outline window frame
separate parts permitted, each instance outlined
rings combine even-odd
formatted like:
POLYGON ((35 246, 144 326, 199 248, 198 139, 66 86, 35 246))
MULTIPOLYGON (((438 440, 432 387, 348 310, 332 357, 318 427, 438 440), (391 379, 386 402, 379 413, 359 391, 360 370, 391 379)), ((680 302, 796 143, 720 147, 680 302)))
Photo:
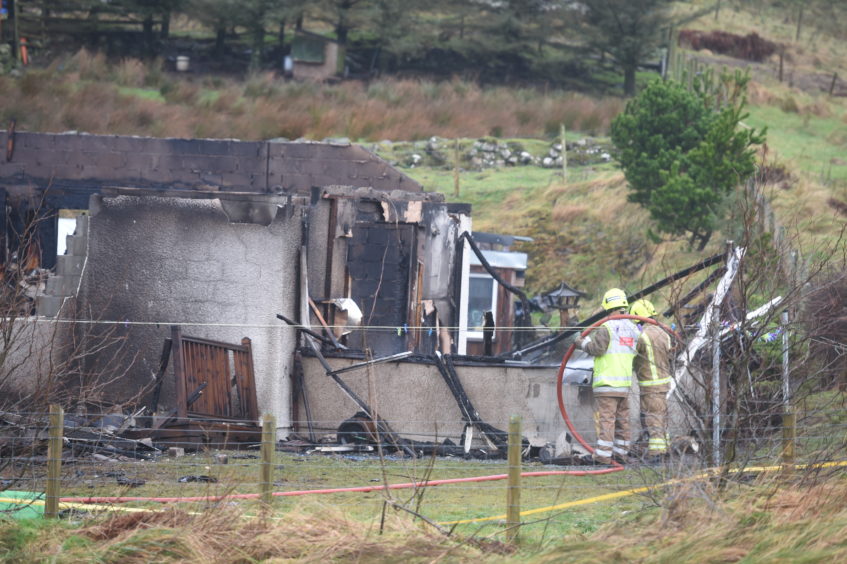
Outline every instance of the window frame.
MULTIPOLYGON (((469 275, 468 298, 466 309, 467 320, 466 323, 466 333, 468 340, 479 341, 483 341, 483 331, 479 331, 472 329, 470 315, 470 302, 471 298, 470 289, 470 280, 475 278, 489 280, 491 281, 491 309, 495 325, 497 324, 497 317, 498 295, 497 297, 498 283, 489 273, 470 272, 469 275)), ((492 339, 496 341, 496 332, 492 339)))

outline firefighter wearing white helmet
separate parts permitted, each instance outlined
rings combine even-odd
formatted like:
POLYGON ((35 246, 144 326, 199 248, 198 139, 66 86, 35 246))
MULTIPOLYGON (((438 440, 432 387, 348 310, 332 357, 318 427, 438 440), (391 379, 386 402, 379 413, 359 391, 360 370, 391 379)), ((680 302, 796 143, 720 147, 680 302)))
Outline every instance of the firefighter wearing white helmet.
MULTIPOLYGON (((586 336, 576 340, 576 346, 594 357, 594 369, 592 386, 595 399, 595 421, 597 429, 597 444, 594 455, 596 461, 605 464, 611 463, 612 457, 625 463, 630 449, 629 406, 628 394, 631 387, 632 364, 636 354, 636 343, 639 333, 634 323, 627 319, 609 319, 586 336)), ((611 315, 627 313, 628 302, 625 292, 617 288, 606 291, 602 301, 603 308, 611 315)))
MULTIPOLYGON (((641 333, 637 342, 637 355, 634 360, 633 365, 639 384, 642 425, 646 427, 648 435, 648 460, 655 462, 667 455, 669 444, 669 437, 667 429, 667 394, 670 389, 671 376, 670 369, 670 360, 672 349, 672 341, 670 335, 658 326, 644 322, 638 322, 641 333)), ((654 319, 657 314, 653 304, 648 300, 642 299, 633 303, 630 309, 631 315, 654 319)))

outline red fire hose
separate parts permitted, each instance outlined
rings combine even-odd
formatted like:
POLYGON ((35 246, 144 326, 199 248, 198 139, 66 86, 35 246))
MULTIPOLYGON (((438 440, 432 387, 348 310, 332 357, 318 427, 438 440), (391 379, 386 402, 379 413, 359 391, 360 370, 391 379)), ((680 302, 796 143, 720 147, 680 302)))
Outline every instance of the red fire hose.
MULTIPOLYGON (((273 496, 293 496, 350 492, 368 492, 389 489, 399 489, 425 487, 459 483, 492 481, 506 479, 508 474, 493 475, 396 484, 281 492, 274 492, 273 496)), ((119 503, 135 501, 158 502, 163 503, 178 502, 219 501, 229 499, 257 499, 261 494, 250 493, 213 496, 179 497, 68 497, 60 498, 60 502, 97 503, 119 503)), ((593 454, 594 450, 584 439, 575 428, 569 417, 563 400, 562 389, 563 376, 566 365, 576 347, 572 344, 564 355, 557 374, 557 396, 560 412, 570 432, 585 449, 593 454)), ((611 467, 589 470, 575 470, 524 472, 520 476, 529 477, 564 475, 582 476, 606 474, 623 470, 625 466, 613 461, 611 467)), ((652 319, 626 314, 619 314, 604 318, 584 329, 580 336, 584 336, 590 331, 610 319, 631 319, 657 325, 678 339, 677 335, 668 327, 652 319)))
MULTIPOLYGON (((563 357, 557 375, 557 398, 560 412, 564 420, 566 425, 576 440, 589 452, 593 454, 595 449, 589 445, 579 433, 574 426, 568 415, 563 398, 563 377, 566 366, 575 349, 575 343, 572 343, 563 357)), ((580 337, 587 335, 590 331, 601 325, 607 321, 617 319, 628 319, 635 320, 656 325, 675 337, 678 338, 672 329, 653 319, 629 314, 616 314, 602 319, 585 328, 580 334, 580 337)), ((612 468, 587 472, 594 474, 606 473, 623 470, 625 468, 616 461, 612 460, 612 468)))

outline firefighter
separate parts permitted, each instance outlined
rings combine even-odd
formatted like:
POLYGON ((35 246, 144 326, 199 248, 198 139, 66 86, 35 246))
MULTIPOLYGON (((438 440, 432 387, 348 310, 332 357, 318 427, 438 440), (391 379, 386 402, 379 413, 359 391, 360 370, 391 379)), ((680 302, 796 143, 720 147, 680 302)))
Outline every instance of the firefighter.
MULTIPOLYGON (((648 462, 659 462, 667 455, 669 444, 669 437, 667 429, 667 394, 670 389, 671 376, 670 369, 670 358, 672 350, 672 341, 670 335, 659 326, 639 321, 638 326, 641 332, 637 342, 637 355, 633 363, 639 385, 640 397, 640 407, 643 424, 646 428, 648 436, 648 462)), ((657 316, 656 311, 650 300, 642 299, 633 303, 629 314, 653 319, 657 316)))
MULTIPOLYGON (((593 390, 595 401, 595 418, 597 429, 597 446, 593 457, 598 463, 609 464, 613 458, 621 462, 626 462, 629 453, 630 441, 628 396, 631 385, 632 364, 636 353, 636 342, 639 335, 636 325, 627 319, 606 320, 588 335, 577 339, 576 346, 594 357, 593 390)), ((604 293, 602 304, 609 316, 627 313, 628 301, 625 293, 616 287, 604 293)))

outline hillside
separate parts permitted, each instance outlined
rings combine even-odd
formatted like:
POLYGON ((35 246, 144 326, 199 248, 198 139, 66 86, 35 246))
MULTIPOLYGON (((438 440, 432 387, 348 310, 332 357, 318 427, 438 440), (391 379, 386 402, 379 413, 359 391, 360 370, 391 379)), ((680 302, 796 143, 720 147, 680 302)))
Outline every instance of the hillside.
MULTIPOLYGON (((574 149, 582 139, 608 153, 612 150, 604 136, 612 119, 623 108, 624 100, 558 91, 484 86, 457 79, 439 82, 387 78, 367 83, 352 81, 330 85, 284 82, 270 73, 255 75, 244 82, 213 75, 185 75, 164 70, 161 61, 144 62, 132 59, 109 63, 103 56, 82 51, 44 68, 29 68, 21 77, 0 76, 0 122, 16 119, 18 130, 48 131, 79 130, 88 132, 183 137, 233 137, 243 139, 344 137, 367 144, 433 190, 443 191, 452 200, 473 203, 475 229, 531 236, 536 240, 525 247, 532 259, 528 282, 530 292, 542 292, 563 279, 585 290, 620 284, 631 291, 721 248, 723 240, 734 233, 718 234, 702 253, 692 253, 682 241, 654 244, 647 236, 647 214, 625 201, 626 186, 614 163, 582 159, 574 149), (540 161, 555 143, 562 124, 568 129, 570 167, 566 181, 556 168, 517 164, 481 168, 467 156, 476 138, 521 148, 540 161), (456 196, 453 175, 453 139, 460 139, 460 192, 456 196), (441 145, 436 159, 426 155, 426 140, 435 136, 441 145), (418 164, 408 159, 418 152, 424 157, 418 164)), ((835 237, 847 214, 847 98, 828 95, 811 76, 835 73, 846 76, 844 44, 807 23, 807 34, 796 42, 790 19, 775 9, 733 4, 714 18, 710 14, 687 24, 691 29, 731 31, 739 35, 755 32, 785 46, 783 81, 778 82, 776 54, 757 64, 705 51, 680 51, 701 64, 746 66, 752 71, 748 125, 768 128, 768 142, 759 155, 763 170, 773 171, 768 196, 779 222, 800 239, 802 247, 811 255, 818 239, 835 237)), ((681 14, 698 6, 680 5, 681 14)))

